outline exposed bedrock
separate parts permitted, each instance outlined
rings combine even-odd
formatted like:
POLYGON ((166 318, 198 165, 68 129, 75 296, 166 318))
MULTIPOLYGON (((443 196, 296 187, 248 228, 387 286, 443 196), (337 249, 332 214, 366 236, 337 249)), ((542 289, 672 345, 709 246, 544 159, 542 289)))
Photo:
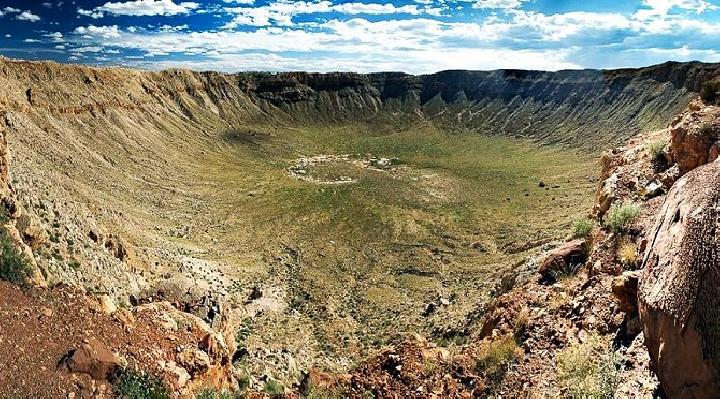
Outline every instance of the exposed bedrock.
POLYGON ((655 370, 664 390, 670 398, 703 398, 720 397, 720 291, 720 164, 715 162, 700 167, 690 172, 673 185, 658 215, 655 226, 648 235, 650 241, 644 259, 644 269, 639 288, 639 309, 646 341, 655 370))
POLYGON ((718 75, 718 65, 695 63, 668 63, 647 68, 606 71, 589 70, 548 72, 507 70, 489 71, 445 71, 429 75, 415 76, 393 72, 362 74, 342 72, 325 74, 298 72, 228 74, 179 70, 152 72, 114 68, 93 68, 44 62, 18 62, 0 58, 0 83, 5 90, 0 95, 0 111, 36 112, 41 116, 46 109, 55 115, 103 115, 115 111, 143 113, 132 117, 148 119, 178 117, 195 126, 206 126, 220 123, 233 125, 259 120, 323 123, 374 120, 393 122, 424 119, 451 129, 468 129, 482 133, 531 138, 547 143, 558 143, 600 150, 615 145, 642 131, 666 126, 672 116, 683 110, 703 82, 718 75))

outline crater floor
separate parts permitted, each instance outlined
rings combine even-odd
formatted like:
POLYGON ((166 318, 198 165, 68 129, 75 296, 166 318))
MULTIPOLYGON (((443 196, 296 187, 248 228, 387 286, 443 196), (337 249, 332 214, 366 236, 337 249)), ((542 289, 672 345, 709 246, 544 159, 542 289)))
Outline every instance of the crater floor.
POLYGON ((92 291, 109 291, 121 301, 128 301, 134 284, 117 282, 97 254, 108 249, 88 239, 89 232, 112 226, 116 235, 127 241, 138 263, 154 265, 140 285, 160 286, 175 282, 227 294, 243 329, 241 344, 248 353, 237 361, 252 374, 270 373, 279 378, 292 378, 312 364, 340 371, 405 332, 421 332, 442 341, 460 339, 457 330, 496 293, 502 277, 547 243, 565 236, 572 220, 589 212, 593 188, 593 157, 551 146, 539 146, 523 140, 441 131, 429 124, 418 123, 403 127, 385 127, 374 132, 366 126, 354 124, 327 127, 259 125, 219 130, 206 136, 175 133, 157 139, 161 154, 153 157, 151 148, 124 144, 121 155, 109 141, 73 152, 73 168, 47 178, 57 142, 41 149, 19 137, 11 137, 16 185, 21 198, 54 238, 37 250, 42 266, 66 280, 76 278, 92 291), (111 159, 116 174, 97 169, 97 156, 111 159), (82 270, 72 269, 74 260, 81 260, 82 270))

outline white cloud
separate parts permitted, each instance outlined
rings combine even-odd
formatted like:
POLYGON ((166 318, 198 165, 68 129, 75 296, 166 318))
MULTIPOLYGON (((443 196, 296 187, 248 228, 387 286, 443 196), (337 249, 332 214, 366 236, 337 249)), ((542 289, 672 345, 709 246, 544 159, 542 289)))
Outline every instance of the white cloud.
POLYGON ((414 5, 408 5, 397 7, 391 3, 381 4, 375 4, 361 3, 355 2, 357 3, 350 3, 338 4, 332 7, 333 11, 350 14, 386 14, 405 13, 413 15, 418 15, 423 12, 414 5))
MULTIPOLYGON (((657 60, 661 53, 678 60, 697 55, 712 60, 720 35, 720 23, 707 21, 694 17, 702 7, 703 0, 679 0, 667 9, 655 0, 646 0, 647 7, 655 6, 666 14, 646 15, 599 12, 569 12, 549 15, 537 12, 511 9, 467 22, 431 18, 424 0, 405 6, 357 2, 335 4, 329 1, 297 1, 279 0, 261 7, 229 7, 221 9, 232 14, 233 20, 225 26, 231 29, 239 25, 254 25, 252 29, 193 32, 186 26, 155 25, 151 27, 83 26, 76 28, 73 37, 63 37, 75 47, 102 47, 130 50, 141 55, 134 66, 186 66, 198 69, 236 70, 241 69, 294 69, 329 70, 343 69, 360 71, 399 70, 422 73, 451 68, 491 69, 495 68, 554 69, 597 67, 639 66, 643 54, 650 60, 657 60), (297 22, 293 20, 298 14, 341 12, 341 17, 325 22, 320 14, 309 22, 297 22), (381 18, 346 18, 365 14, 393 16, 381 18), (416 16, 408 18, 400 13, 416 16), (175 61, 168 61, 170 54, 175 61)), ((493 0, 495 6, 513 5, 507 1, 493 0)), ((447 7, 441 4, 438 13, 447 7)))
POLYGON ((255 26, 268 26, 272 25, 285 26, 293 26, 292 18, 297 15, 303 14, 324 13, 335 12, 354 15, 359 14, 378 15, 401 14, 418 15, 425 14, 439 16, 443 9, 430 7, 420 8, 415 5, 396 6, 391 3, 365 3, 359 2, 335 4, 328 0, 316 1, 298 1, 280 0, 261 7, 228 7, 223 10, 236 16, 222 28, 226 29, 233 29, 240 25, 255 26))
POLYGON ((549 51, 522 51, 487 49, 465 51, 453 50, 447 51, 437 50, 418 52, 366 55, 361 56, 348 54, 341 56, 307 58, 294 56, 285 56, 274 54, 253 53, 239 54, 225 54, 205 60, 183 61, 164 61, 150 62, 142 58, 127 63, 129 65, 148 69, 185 68, 197 70, 217 70, 231 72, 240 70, 307 71, 327 72, 336 71, 354 71, 364 73, 382 71, 404 71, 418 74, 429 73, 449 69, 489 69, 518 68, 518 61, 523 60, 532 69, 556 70, 577 68, 580 66, 563 60, 565 52, 549 51))
POLYGON ((60 43, 64 42, 64 37, 62 33, 60 32, 56 32, 52 33, 44 34, 43 36, 50 38, 52 42, 60 43))
POLYGON ((472 6, 473 8, 480 9, 515 9, 521 6, 523 1, 529 1, 527 0, 476 0, 472 6))
POLYGON ((80 15, 88 17, 95 19, 99 19, 104 17, 104 13, 100 11, 92 10, 78 9, 77 11, 80 15))
POLYGON ((185 24, 182 25, 173 26, 169 25, 163 25, 159 27, 159 31, 167 33, 170 32, 178 32, 189 29, 189 25, 185 24))
POLYGON ((41 18, 30 11, 26 10, 27 11, 23 11, 18 15, 16 17, 17 20, 33 22, 38 22, 41 18))
POLYGON ((199 4, 195 2, 186 2, 176 3, 172 0, 136 0, 124 2, 108 2, 103 5, 90 10, 78 9, 78 13, 85 16, 89 16, 93 18, 102 18, 105 13, 116 15, 133 16, 171 16, 181 14, 187 14, 199 7, 199 4))
POLYGON ((102 51, 104 47, 96 46, 86 46, 84 47, 74 48, 70 50, 71 52, 76 53, 97 53, 102 51))
POLYGON ((567 52, 554 49, 534 50, 523 50, 484 48, 479 44, 488 32, 474 23, 445 23, 430 19, 398 20, 372 22, 357 18, 347 21, 334 20, 318 26, 321 30, 312 32, 298 29, 265 28, 244 32, 136 32, 118 31, 118 35, 110 38, 100 36, 105 27, 77 28, 76 33, 91 36, 88 45, 107 46, 141 51, 147 56, 178 54, 199 57, 194 63, 185 62, 181 65, 193 65, 201 70, 205 64, 213 69, 235 70, 240 69, 311 69, 317 70, 344 69, 361 71, 400 70, 423 73, 450 68, 467 68, 488 69, 506 67, 520 68, 523 62, 526 68, 549 69, 573 68, 578 65, 564 60, 567 52), (263 56, 267 60, 275 60, 272 66, 261 64, 251 65, 251 61, 259 58, 258 52, 282 53, 287 52, 311 54, 316 51, 331 52, 333 56, 319 60, 313 57, 287 57, 275 54, 278 58, 263 56), (458 39, 478 42, 463 46, 453 46, 451 42, 458 39))
POLYGON ((24 39, 23 42, 26 43, 40 43, 41 41, 36 39, 32 39, 28 38, 29 39, 24 39))
POLYGON ((90 38, 98 38, 106 39, 120 37, 120 32, 117 25, 107 26, 98 26, 90 25, 85 27, 81 26, 76 28, 74 31, 75 34, 84 35, 90 38))
POLYGON ((667 15, 675 8, 685 11, 693 12, 699 14, 709 10, 715 10, 719 8, 706 0, 644 0, 642 5, 649 8, 647 9, 641 9, 635 14, 638 19, 644 20, 655 17, 662 17, 667 15))

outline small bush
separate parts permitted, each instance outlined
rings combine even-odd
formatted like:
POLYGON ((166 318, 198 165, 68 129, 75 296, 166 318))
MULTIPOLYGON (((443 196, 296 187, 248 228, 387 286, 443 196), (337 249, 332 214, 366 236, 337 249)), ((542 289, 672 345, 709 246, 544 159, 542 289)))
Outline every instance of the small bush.
POLYGON ((720 81, 709 81, 704 83, 703 84, 701 90, 701 98, 704 103, 712 105, 716 104, 718 97, 718 93, 720 90, 720 81))
POLYGON ((113 384, 115 392, 119 398, 128 399, 170 399, 170 394, 162 379, 158 377, 145 374, 134 370, 126 369, 119 373, 113 380, 113 384))
POLYGON ((716 135, 714 124, 706 122, 701 124, 699 128, 699 132, 702 136, 714 138, 716 135))
POLYGON ((665 152, 665 148, 668 142, 661 140, 649 143, 647 147, 647 150, 653 160, 657 160, 664 156, 665 152))
POLYGON ((282 385, 273 379, 269 379, 265 384, 263 388, 263 392, 264 392, 272 397, 281 397, 284 393, 284 389, 282 385))
POLYGON ((610 399, 614 397, 619 379, 619 364, 616 353, 610 348, 596 335, 591 335, 585 342, 572 344, 557 355, 557 371, 558 383, 563 392, 565 397, 583 399, 589 398, 610 399))
POLYGON ((576 239, 589 237, 591 235, 593 227, 593 223, 590 219, 586 218, 582 218, 574 221, 572 225, 572 238, 576 239))
POLYGON ((346 397, 340 390, 332 389, 322 389, 318 388, 310 387, 307 391, 304 396, 307 399, 340 399, 346 397))
POLYGON ((196 399, 241 399, 246 398, 244 394, 240 392, 221 391, 214 388, 206 388, 199 391, 196 395, 196 399))
POLYGON ((567 263, 563 263, 560 267, 556 269, 551 271, 555 281, 562 282, 569 280, 576 276, 583 265, 583 263, 579 262, 575 263, 569 262, 567 263))
POLYGON ((481 347, 476 363, 476 371, 483 374, 489 387, 491 388, 499 384, 512 363, 516 360, 518 346, 513 336, 509 335, 488 343, 481 347))
POLYGON ((627 228, 637 219, 640 214, 640 205, 627 201, 620 204, 616 203, 609 209, 605 217, 604 222, 605 226, 611 231, 617 233, 627 228))
MULTIPOLYGON (((0 227, 0 279, 18 285, 25 285, 28 279, 34 273, 31 267, 20 251, 16 246, 12 239, 4 227, 0 227)), ((0 215, 0 223, 4 223, 6 219, 0 215)))
POLYGON ((627 269, 633 269, 637 265, 638 259, 637 248, 635 244, 631 241, 623 240, 619 245, 616 251, 616 255, 618 259, 623 265, 627 269))
POLYGON ((81 263, 76 259, 71 259, 68 263, 68 267, 69 267, 74 270, 79 270, 81 266, 81 263))
POLYGON ((517 344, 521 343, 527 330, 529 323, 529 312, 528 308, 524 307, 516 316, 513 322, 513 335, 517 344))

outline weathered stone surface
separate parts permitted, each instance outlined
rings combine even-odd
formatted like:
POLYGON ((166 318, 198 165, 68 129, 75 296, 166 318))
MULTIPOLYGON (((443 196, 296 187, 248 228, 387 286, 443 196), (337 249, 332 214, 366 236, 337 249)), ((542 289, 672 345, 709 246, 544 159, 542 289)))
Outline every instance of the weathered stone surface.
POLYGON ((92 338, 78 348, 72 351, 65 360, 66 367, 71 372, 88 374, 97 380, 105 380, 116 370, 120 367, 119 359, 101 342, 94 338, 92 338))
POLYGON ((612 282, 612 292, 614 296, 618 301, 620 310, 627 313, 633 313, 637 312, 637 296, 640 271, 629 271, 615 277, 612 282))
POLYGON ((682 173, 686 173, 697 167, 713 161, 718 157, 718 132, 720 128, 717 121, 720 114, 720 108, 711 106, 709 107, 701 107, 697 110, 685 113, 670 129, 671 133, 671 153, 672 157, 679 167, 682 173))
POLYGON ((673 186, 659 214, 653 230, 649 232, 650 242, 643 261, 644 268, 639 287, 639 309, 647 346, 651 356, 653 366, 665 391, 670 398, 705 398, 720 397, 720 183, 720 165, 716 162, 695 169, 680 180, 673 186))

